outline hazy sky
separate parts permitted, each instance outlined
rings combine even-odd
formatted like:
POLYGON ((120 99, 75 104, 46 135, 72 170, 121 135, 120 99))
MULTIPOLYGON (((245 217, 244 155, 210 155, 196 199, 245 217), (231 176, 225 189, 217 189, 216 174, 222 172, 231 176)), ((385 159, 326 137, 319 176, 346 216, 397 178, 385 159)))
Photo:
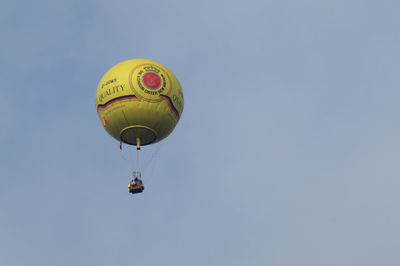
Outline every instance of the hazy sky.
POLYGON ((0 111, 0 265, 15 266, 160 265, 183 266, 293 266, 396 266, 400 264, 399 162, 400 150, 400 89, 400 22, 398 1, 325 0, 239 1, 218 0, 90 1, 80 0, 54 1, 2 0, 0 4, 0 74, 1 84, 0 111), (126 192, 131 170, 121 155, 119 144, 104 131, 96 113, 95 96, 97 85, 103 74, 116 63, 133 58, 148 58, 164 64, 175 73, 182 85, 185 98, 185 107, 181 120, 169 138, 155 147, 156 156, 143 176, 146 189, 143 194, 133 196, 126 192))

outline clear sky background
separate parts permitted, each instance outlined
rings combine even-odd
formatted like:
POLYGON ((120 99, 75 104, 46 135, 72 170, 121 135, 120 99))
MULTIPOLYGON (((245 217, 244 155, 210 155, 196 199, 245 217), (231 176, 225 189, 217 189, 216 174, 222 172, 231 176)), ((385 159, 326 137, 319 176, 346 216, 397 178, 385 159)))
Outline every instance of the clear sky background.
POLYGON ((400 89, 400 22, 398 1, 325 0, 238 1, 218 0, 91 1, 83 0, 53 1, 20 1, 2 0, 0 4, 0 92, 0 265, 15 266, 159 265, 188 266, 266 266, 353 266, 400 265, 399 161, 400 151, 400 89), (114 64, 132 58, 148 58, 164 64, 174 72, 182 84, 185 97, 185 107, 181 120, 170 137, 157 147, 157 155, 144 175, 145 193, 133 196, 127 192, 130 170, 120 153, 119 144, 104 131, 95 110, 95 93, 100 78, 114 64))

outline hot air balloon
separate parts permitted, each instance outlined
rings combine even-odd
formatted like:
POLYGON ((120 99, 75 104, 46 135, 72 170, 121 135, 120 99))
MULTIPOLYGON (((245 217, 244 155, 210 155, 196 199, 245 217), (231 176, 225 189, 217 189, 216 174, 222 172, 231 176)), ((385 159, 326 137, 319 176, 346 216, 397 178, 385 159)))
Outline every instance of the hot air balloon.
MULTIPOLYGON (((96 107, 99 118, 105 130, 120 143, 124 143, 135 146, 139 151, 141 146, 153 144, 158 142, 170 135, 181 117, 184 105, 184 99, 182 89, 178 80, 172 72, 164 66, 154 61, 146 59, 132 59, 120 63, 114 66, 103 76, 98 85, 96 96, 96 107)), ((133 171, 134 178, 128 186, 131 193, 142 192, 144 188, 141 179, 141 175, 140 171, 133 171)))

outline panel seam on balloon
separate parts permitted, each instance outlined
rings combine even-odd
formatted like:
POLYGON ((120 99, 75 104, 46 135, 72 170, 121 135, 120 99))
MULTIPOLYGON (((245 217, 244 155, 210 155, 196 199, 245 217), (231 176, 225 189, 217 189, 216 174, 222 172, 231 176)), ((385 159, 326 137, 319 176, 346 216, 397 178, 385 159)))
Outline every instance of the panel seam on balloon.
POLYGON ((124 116, 126 124, 126 128, 127 127, 129 126, 129 122, 123 108, 122 102, 121 104, 120 102, 121 106, 121 110, 124 116))

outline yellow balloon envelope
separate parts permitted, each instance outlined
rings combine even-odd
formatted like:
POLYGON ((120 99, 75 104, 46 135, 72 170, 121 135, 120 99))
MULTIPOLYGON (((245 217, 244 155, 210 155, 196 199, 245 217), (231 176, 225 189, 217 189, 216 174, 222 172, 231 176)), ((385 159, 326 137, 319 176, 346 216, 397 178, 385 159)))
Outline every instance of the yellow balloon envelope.
POLYGON ((118 141, 133 145, 145 145, 157 142, 168 136, 174 129, 182 114, 184 103, 183 93, 180 83, 172 72, 164 66, 154 61, 145 59, 132 59, 120 63, 111 68, 102 78, 99 83, 97 88, 96 101, 97 113, 106 131, 118 141))

